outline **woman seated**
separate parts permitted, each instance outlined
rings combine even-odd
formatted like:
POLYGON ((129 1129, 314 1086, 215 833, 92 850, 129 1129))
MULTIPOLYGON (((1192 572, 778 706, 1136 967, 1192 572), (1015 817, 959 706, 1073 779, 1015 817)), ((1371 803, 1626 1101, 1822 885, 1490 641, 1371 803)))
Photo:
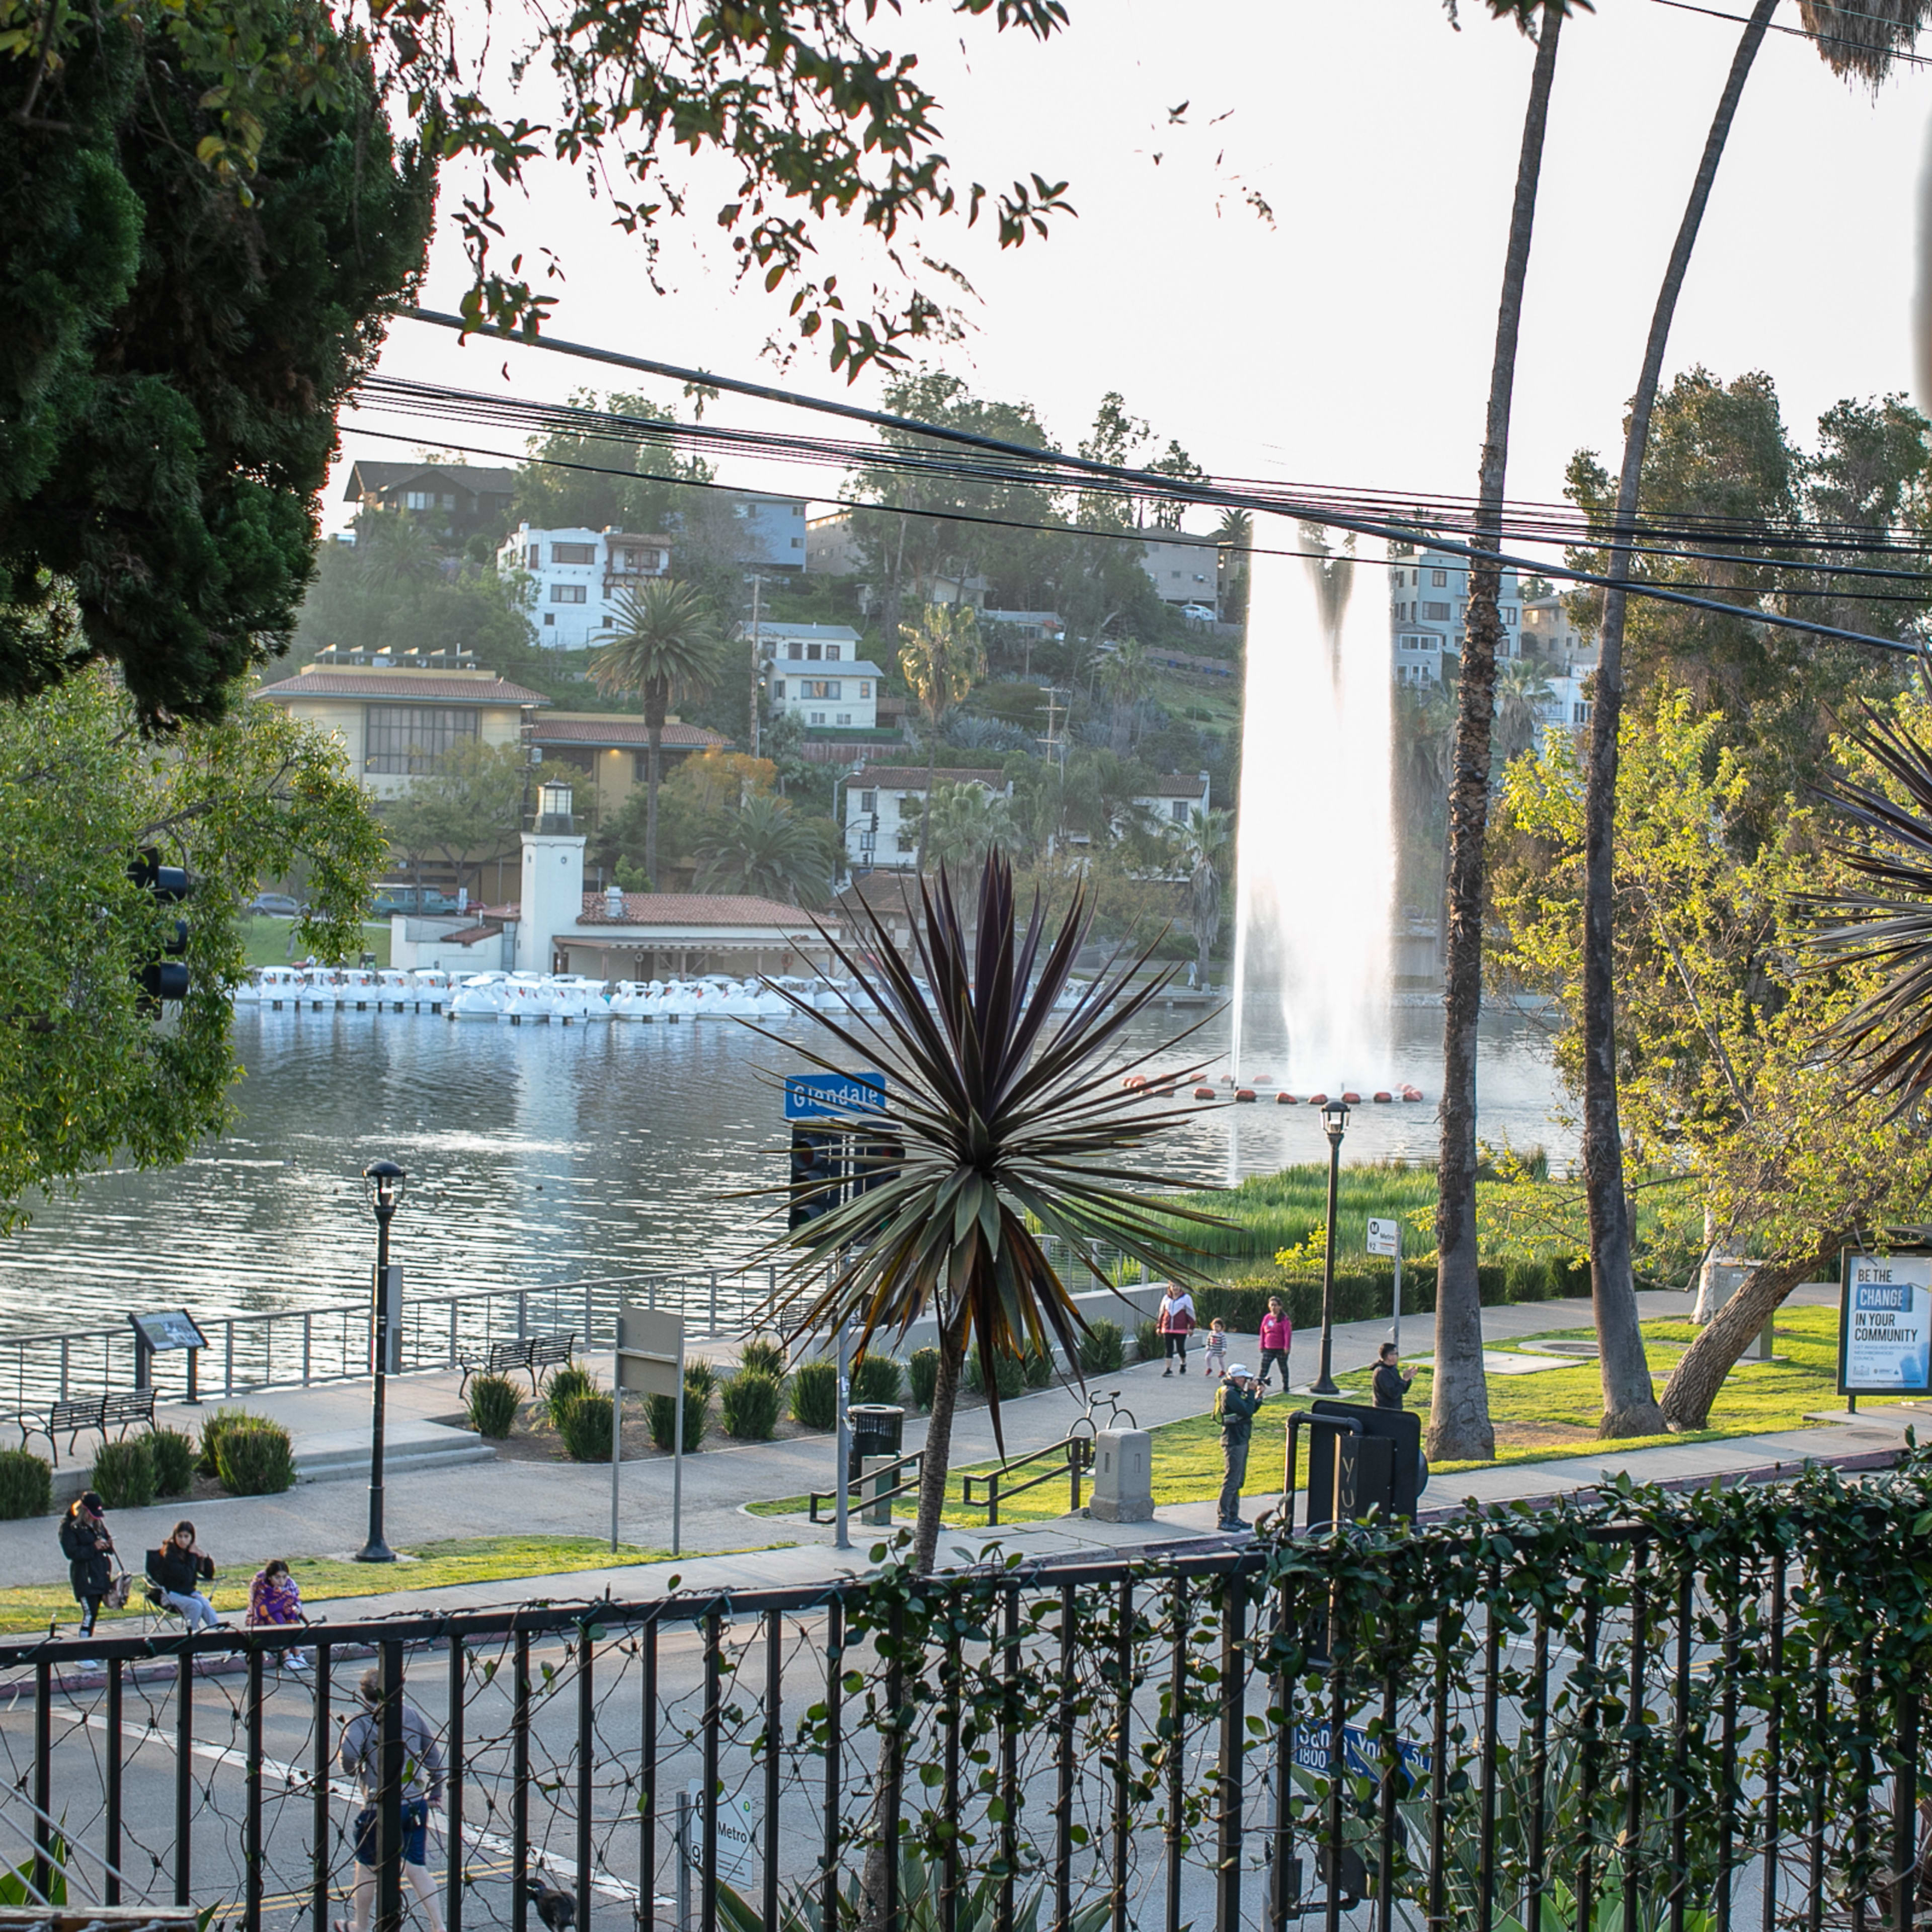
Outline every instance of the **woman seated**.
POLYGON ((204 1582, 212 1582, 217 1572, 211 1558, 196 1546, 194 1525, 184 1520, 177 1524, 167 1542, 146 1555, 146 1574, 166 1603, 182 1615, 189 1632, 220 1627, 210 1599, 200 1587, 204 1582))

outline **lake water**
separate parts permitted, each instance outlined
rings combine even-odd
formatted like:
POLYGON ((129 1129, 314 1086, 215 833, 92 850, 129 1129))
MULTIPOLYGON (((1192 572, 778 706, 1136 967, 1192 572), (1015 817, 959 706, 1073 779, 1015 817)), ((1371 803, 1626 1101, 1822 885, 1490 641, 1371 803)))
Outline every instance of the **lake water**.
MULTIPOLYGON (((365 1294, 374 1232, 358 1175, 370 1160, 392 1157, 411 1177, 394 1237, 412 1292, 432 1294, 740 1262, 770 1238, 773 1201, 741 1198, 783 1180, 784 1132, 770 1075, 788 1066, 785 1052, 735 1022, 520 1028, 411 1015, 257 1012, 242 1008, 236 1018, 237 1048, 247 1070, 233 1130, 178 1168, 94 1175, 71 1196, 36 1203, 32 1226, 0 1245, 0 1334, 118 1325, 130 1307, 184 1305, 207 1315, 342 1303, 365 1294)), ((1207 1183, 1327 1157, 1316 1112, 1269 1104, 1208 1111, 1166 1136, 1158 1164, 1207 1183)), ((1574 1137, 1552 1114, 1553 1083, 1541 1030, 1528 1018, 1504 1015, 1485 1022, 1484 1138, 1570 1158, 1574 1137)), ((1424 1088, 1429 1104, 1364 1106, 1354 1113, 1345 1160, 1433 1159, 1441 1018, 1432 1005, 1394 1013, 1395 1074, 1424 1088)), ((1184 1054, 1215 1061, 1226 1054, 1226 1020, 1214 1018, 1184 1054)), ((1178 1031, 1184 1017, 1144 1016, 1138 1041, 1151 1046, 1178 1031)), ((781 1028, 803 1040, 808 1022, 781 1028)))

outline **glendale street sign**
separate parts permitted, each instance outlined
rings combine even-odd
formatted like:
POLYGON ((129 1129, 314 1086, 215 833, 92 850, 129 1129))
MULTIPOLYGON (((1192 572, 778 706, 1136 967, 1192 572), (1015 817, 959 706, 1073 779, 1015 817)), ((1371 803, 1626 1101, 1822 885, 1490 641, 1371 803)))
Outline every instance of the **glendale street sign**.
POLYGON ((784 1117, 788 1120, 830 1118, 851 1114, 884 1112, 886 1101, 886 1076, 880 1072, 866 1071, 854 1074, 800 1074, 786 1076, 784 1084, 784 1117))

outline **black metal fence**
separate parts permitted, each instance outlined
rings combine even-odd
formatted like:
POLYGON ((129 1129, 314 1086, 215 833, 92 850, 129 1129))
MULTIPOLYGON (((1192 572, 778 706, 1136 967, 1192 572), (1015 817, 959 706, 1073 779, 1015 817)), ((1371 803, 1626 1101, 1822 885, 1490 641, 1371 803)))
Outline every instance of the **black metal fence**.
MULTIPOLYGON (((1561 1510, 1408 1535, 1360 1527, 1332 1538, 1064 1568, 990 1567, 922 1581, 896 1565, 836 1588, 525 1608, 252 1633, 0 1647, 0 1808, 32 1892, 213 1907, 227 1921, 324 1931, 346 1912, 360 1790, 335 1754, 365 1662, 423 1712, 447 1756, 447 1793, 428 1855, 449 1932, 528 1932, 568 1894, 576 1928, 676 1924, 687 1886, 688 1932, 826 1932, 842 1922, 950 1932, 1126 1932, 1126 1928, 1469 1925, 1480 1932, 1898 1931, 1922 1922, 1932 1785, 1922 1722, 1932 1652, 1932 1494, 1918 1460, 1857 1484, 1826 1472, 1774 1491, 1623 1498, 1596 1515, 1561 1510), (278 1666, 291 1645, 312 1654, 306 1673, 278 1666), (82 1648, 106 1667, 75 1679, 82 1648)), ((408 1899, 391 1808, 374 1923, 399 1925, 408 1899)), ((396 1792, 412 1772, 392 1700, 380 1777, 396 1792)))

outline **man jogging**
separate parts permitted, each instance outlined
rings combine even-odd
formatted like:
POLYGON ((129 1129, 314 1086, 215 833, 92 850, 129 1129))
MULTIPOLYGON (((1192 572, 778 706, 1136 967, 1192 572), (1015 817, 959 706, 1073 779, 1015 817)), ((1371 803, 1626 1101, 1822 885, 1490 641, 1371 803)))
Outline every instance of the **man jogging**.
POLYGON ((1225 1474, 1219 1504, 1219 1528, 1223 1533, 1244 1531, 1250 1527, 1240 1515, 1242 1486, 1245 1478, 1253 1419, 1264 1398, 1264 1390, 1244 1364, 1231 1365, 1216 1393, 1214 1412, 1221 1422, 1225 1474))

